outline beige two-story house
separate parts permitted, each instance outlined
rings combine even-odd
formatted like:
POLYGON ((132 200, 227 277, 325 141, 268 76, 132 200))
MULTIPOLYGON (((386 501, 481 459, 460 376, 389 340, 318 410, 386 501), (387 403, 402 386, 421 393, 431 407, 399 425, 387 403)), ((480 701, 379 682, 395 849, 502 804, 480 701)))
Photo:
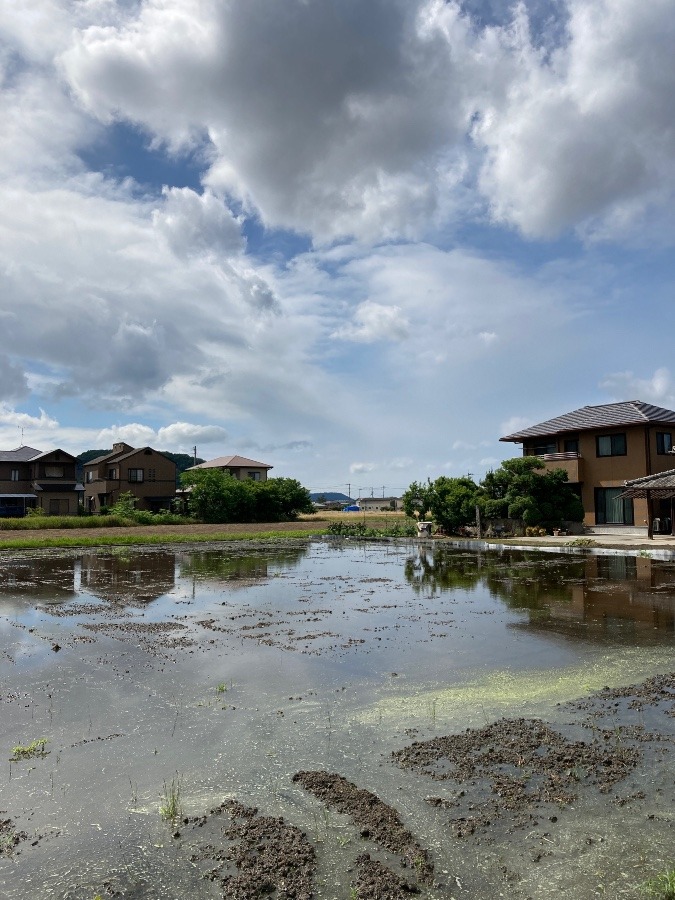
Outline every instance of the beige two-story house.
POLYGON ((131 492, 136 499, 136 508, 153 512, 170 509, 176 490, 176 465, 171 459, 150 447, 134 448, 124 442, 114 443, 112 451, 88 462, 83 466, 85 505, 90 512, 100 512, 101 508, 109 508, 118 500, 121 494, 131 492))
POLYGON ((269 471, 274 466, 237 455, 231 455, 213 459, 189 468, 187 471, 192 471, 204 469, 218 469, 228 473, 239 480, 267 481, 269 471))
POLYGON ((675 412, 637 400, 594 406, 587 406, 503 437, 501 441, 519 443, 523 445, 523 454, 541 457, 547 469, 562 468, 567 472, 570 484, 579 492, 585 512, 584 523, 588 527, 629 528, 644 531, 653 517, 670 515, 669 511, 649 507, 647 499, 622 497, 626 481, 672 469, 674 460, 675 412))

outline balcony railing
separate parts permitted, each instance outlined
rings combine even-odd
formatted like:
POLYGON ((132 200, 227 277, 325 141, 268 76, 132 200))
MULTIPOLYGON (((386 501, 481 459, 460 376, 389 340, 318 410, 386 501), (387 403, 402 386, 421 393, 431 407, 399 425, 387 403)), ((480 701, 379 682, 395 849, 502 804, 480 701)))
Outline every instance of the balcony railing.
POLYGON ((575 460, 582 459, 581 454, 577 451, 566 451, 568 452, 552 453, 547 453, 542 455, 541 458, 545 461, 552 461, 575 460))

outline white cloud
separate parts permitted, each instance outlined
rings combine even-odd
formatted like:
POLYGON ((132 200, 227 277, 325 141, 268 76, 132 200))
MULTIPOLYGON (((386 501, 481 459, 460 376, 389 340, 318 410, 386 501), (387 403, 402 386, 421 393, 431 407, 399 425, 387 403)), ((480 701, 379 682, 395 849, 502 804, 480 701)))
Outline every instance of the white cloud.
POLYGON ((156 438, 158 445, 172 449, 176 447, 188 447, 192 444, 224 444, 228 437, 227 431, 219 426, 205 426, 182 422, 178 422, 159 428, 156 438))
POLYGON ((188 188, 172 188, 164 187, 164 204, 153 211, 153 224, 166 238, 174 254, 181 257, 200 255, 230 256, 239 254, 244 247, 241 231, 241 222, 236 219, 226 205, 208 190, 201 195, 188 188))
POLYGON ((675 410, 675 379, 668 368, 662 367, 655 370, 652 376, 646 378, 637 376, 631 371, 620 372, 607 375, 600 383, 600 387, 609 392, 613 399, 617 401, 632 400, 639 400, 675 410))
POLYGON ((193 444, 204 445, 221 444, 227 440, 227 432, 223 427, 197 425, 185 422, 176 422, 158 429, 139 423, 131 423, 113 426, 100 430, 95 438, 97 445, 106 446, 123 441, 133 446, 152 446, 159 450, 168 450, 178 452, 191 452, 193 444))
POLYGON ((372 471, 376 468, 374 463, 368 462, 355 462, 349 465, 349 470, 351 474, 362 474, 367 473, 372 471))
POLYGON ((500 437, 516 433, 534 424, 533 420, 531 418, 515 415, 503 422, 499 425, 500 437))
POLYGON ((670 61, 675 37, 674 0, 657 0, 647 5, 638 0, 569 0, 566 39, 549 56, 532 42, 523 6, 517 14, 515 27, 498 32, 498 48, 507 72, 500 90, 494 83, 473 130, 474 139, 488 152, 480 184, 496 219, 516 225, 527 235, 545 237, 594 219, 607 237, 611 235, 611 221, 622 227, 627 214, 633 217, 647 206, 667 204, 675 186, 671 162, 675 149, 672 98, 675 93, 675 71, 670 61))
POLYGON ((96 441, 99 445, 107 447, 117 442, 124 442, 134 447, 148 446, 151 445, 156 436, 155 430, 149 426, 144 425, 140 423, 130 423, 122 426, 114 426, 100 430, 96 437, 96 441))
POLYGON ((377 341, 388 340, 398 341, 407 337, 409 332, 409 323, 398 306, 388 306, 370 301, 365 301, 355 309, 352 322, 335 331, 333 337, 365 343, 372 343, 377 341))
POLYGON ((58 422, 41 409, 39 417, 17 411, 4 403, 0 403, 0 426, 14 426, 18 428, 44 430, 58 427, 58 422))

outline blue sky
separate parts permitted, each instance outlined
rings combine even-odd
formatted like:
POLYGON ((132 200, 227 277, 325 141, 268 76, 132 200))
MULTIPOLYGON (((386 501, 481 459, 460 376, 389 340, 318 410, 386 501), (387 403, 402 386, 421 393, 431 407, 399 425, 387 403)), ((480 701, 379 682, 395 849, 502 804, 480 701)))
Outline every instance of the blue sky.
POLYGON ((515 4, 429 0, 248 0, 236 4, 206 0, 26 0, 0 8, 0 69, 4 131, 0 160, 0 447, 62 447, 73 452, 110 446, 115 439, 207 457, 238 453, 271 463, 274 474, 297 477, 311 489, 398 493, 416 478, 483 473, 514 451, 499 436, 587 404, 638 399, 675 409, 675 382, 671 360, 675 165, 675 0, 564 0, 515 4))

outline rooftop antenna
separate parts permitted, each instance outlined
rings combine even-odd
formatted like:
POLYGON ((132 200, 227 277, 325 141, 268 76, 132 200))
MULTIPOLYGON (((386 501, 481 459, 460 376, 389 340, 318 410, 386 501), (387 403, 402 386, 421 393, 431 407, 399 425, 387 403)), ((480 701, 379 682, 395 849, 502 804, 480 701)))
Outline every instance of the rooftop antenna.
POLYGON ((24 427, 22 426, 18 426, 16 427, 20 430, 21 438, 21 442, 20 446, 23 446, 24 438, 24 427))

